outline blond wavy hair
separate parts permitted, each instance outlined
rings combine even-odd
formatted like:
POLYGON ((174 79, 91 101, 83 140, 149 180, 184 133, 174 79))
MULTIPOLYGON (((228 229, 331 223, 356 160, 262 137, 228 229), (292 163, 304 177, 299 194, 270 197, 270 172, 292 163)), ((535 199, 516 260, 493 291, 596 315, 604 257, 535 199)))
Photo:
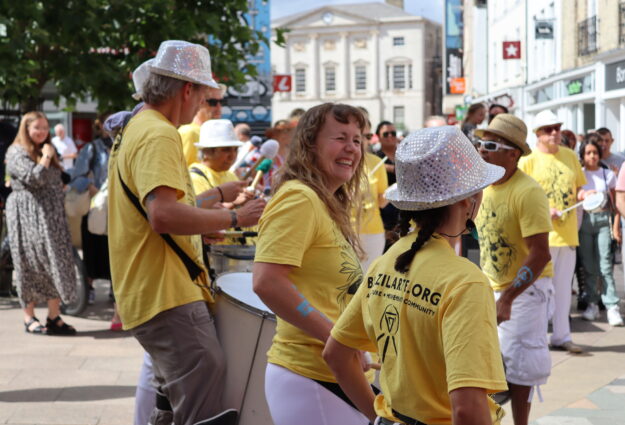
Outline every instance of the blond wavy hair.
MULTIPOLYGON (((29 137, 28 130, 30 124, 39 119, 44 119, 49 124, 47 117, 43 112, 37 111, 26 112, 21 119, 16 138, 14 139, 13 144, 23 147, 27 152, 32 160, 37 163, 41 160, 42 154, 42 145, 38 145, 29 137)), ((62 168, 58 160, 55 155, 51 160, 51 164, 57 168, 62 169, 62 168)), ((44 143, 51 143, 51 137, 49 133, 44 143)))
POLYGON ((362 197, 361 191, 362 183, 366 177, 364 170, 364 143, 360 144, 361 154, 361 159, 351 179, 333 193, 328 188, 328 177, 322 173, 316 147, 318 134, 330 115, 339 123, 347 124, 353 119, 362 133, 366 126, 366 119, 360 110, 354 107, 343 104, 325 103, 309 109, 299 120, 286 162, 280 170, 273 187, 273 193, 277 192, 282 185, 291 180, 298 180, 312 189, 319 197, 326 207, 331 218, 337 225, 343 235, 360 257, 364 254, 356 231, 359 227, 359 217, 356 217, 355 226, 352 217, 352 211, 361 211, 362 197))

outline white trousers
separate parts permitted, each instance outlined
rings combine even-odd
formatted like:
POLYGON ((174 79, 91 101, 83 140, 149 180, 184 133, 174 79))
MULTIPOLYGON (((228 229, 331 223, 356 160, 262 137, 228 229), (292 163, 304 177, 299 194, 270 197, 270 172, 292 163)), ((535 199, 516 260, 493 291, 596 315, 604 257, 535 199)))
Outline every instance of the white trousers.
POLYGON ((295 373, 287 369, 268 362, 265 378, 265 394, 274 425, 334 425, 338 424, 345 425, 366 425, 370 423, 367 418, 336 395, 313 380, 295 373))
POLYGON ((152 365, 152 360, 150 356, 147 352, 144 352, 143 362, 141 368, 135 396, 135 406, 134 425, 147 425, 151 414, 156 405, 156 390, 154 380, 154 375, 152 365))
POLYGON ((385 236, 383 232, 378 234, 361 234, 359 235, 364 252, 366 257, 361 261, 361 266, 364 273, 366 273, 369 267, 373 261, 383 254, 385 243, 385 236))
POLYGON ((554 312, 552 318, 552 325, 553 331, 550 342, 554 346, 559 346, 566 342, 571 340, 569 316, 571 305, 571 300, 572 282, 576 260, 576 253, 574 247, 550 247, 551 260, 553 264, 553 284, 555 293, 554 296, 554 312))

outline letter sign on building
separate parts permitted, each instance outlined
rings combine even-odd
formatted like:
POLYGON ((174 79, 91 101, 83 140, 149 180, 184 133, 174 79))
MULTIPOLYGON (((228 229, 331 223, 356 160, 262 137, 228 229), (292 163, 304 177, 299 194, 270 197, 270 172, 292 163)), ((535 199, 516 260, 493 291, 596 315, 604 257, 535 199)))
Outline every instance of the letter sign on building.
POLYGON ((273 92, 290 92, 292 89, 292 79, 291 75, 273 75, 273 92))

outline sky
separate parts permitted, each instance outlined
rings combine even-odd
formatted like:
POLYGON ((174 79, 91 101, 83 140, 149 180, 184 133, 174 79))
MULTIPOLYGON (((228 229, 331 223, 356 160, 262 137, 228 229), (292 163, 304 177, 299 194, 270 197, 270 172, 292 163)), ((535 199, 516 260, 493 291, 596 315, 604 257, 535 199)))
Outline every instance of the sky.
MULTIPOLYGON (((271 16, 272 20, 296 13, 318 8, 323 6, 330 5, 371 2, 369 1, 383 2, 383 0, 283 0, 270 0, 271 16)), ((404 0, 404 9, 411 14, 424 17, 442 24, 443 14, 443 0, 404 0)))

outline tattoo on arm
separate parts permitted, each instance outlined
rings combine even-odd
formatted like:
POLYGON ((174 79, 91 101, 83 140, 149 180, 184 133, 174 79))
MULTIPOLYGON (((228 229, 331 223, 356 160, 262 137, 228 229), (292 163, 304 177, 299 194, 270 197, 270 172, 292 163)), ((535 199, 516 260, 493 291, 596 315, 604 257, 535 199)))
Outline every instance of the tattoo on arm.
POLYGON ((302 301, 296 308, 296 309, 303 317, 307 317, 311 312, 316 312, 329 322, 334 323, 329 319, 322 313, 312 306, 308 300, 304 296, 297 288, 295 285, 292 285, 295 290, 302 301))
POLYGON ((216 199, 216 196, 212 195, 208 195, 206 196, 199 197, 196 199, 196 203, 197 207, 202 208, 203 208, 204 203, 214 201, 212 200, 216 199))
POLYGON ((534 277, 532 270, 526 266, 522 266, 518 271, 516 276, 513 282, 513 287, 518 288, 525 284, 533 281, 534 277))

